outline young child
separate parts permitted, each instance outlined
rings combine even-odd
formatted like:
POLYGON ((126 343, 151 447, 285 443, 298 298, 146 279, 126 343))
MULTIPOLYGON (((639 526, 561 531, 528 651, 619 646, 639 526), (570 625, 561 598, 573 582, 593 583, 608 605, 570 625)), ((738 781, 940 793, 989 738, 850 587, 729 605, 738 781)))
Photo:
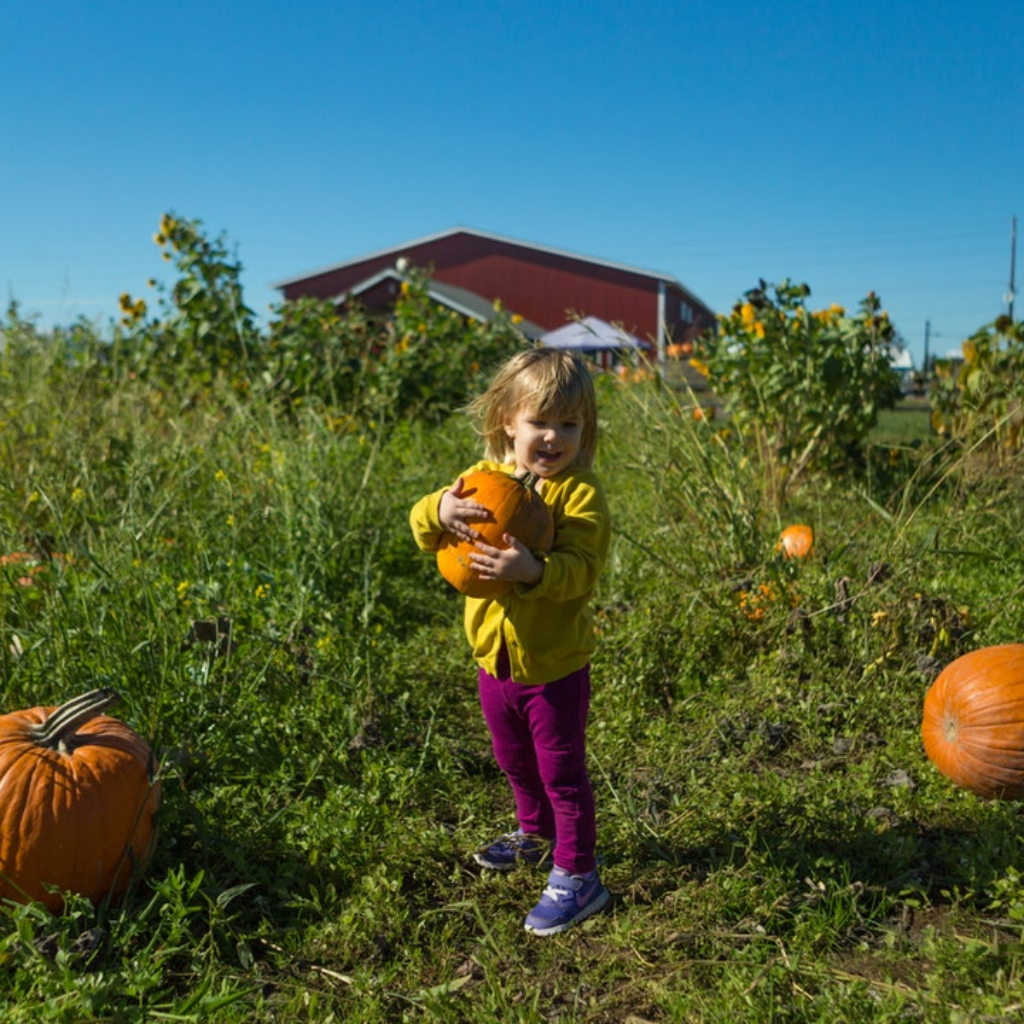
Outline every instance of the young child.
POLYGON ((611 541, 609 514, 601 482, 591 468, 597 443, 597 401, 589 369, 579 358, 562 350, 539 347, 518 353, 499 370, 488 389, 468 407, 481 422, 486 456, 466 472, 488 468, 539 476, 538 488, 555 521, 554 541, 550 552, 533 552, 507 533, 503 549, 482 542, 472 523, 489 517, 486 508, 463 495, 463 478, 421 499, 411 511, 410 524, 419 548, 436 552, 444 532, 478 543, 470 559, 482 580, 509 580, 514 586, 495 598, 465 599, 464 626, 478 667, 480 701, 497 762, 513 789, 519 827, 478 850, 474 859, 486 869, 508 870, 521 860, 536 866, 554 861, 543 895, 525 920, 526 930, 538 935, 558 934, 602 909, 611 898, 596 872, 594 799, 586 766, 585 729, 590 697, 589 659, 596 640, 588 606, 611 541))

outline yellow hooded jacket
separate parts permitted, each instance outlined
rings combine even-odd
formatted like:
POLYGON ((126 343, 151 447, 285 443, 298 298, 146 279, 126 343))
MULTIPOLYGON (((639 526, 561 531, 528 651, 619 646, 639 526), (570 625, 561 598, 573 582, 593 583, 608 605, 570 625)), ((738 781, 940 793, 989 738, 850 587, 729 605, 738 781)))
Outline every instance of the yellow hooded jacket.
MULTIPOLYGON (((553 516, 555 531, 551 552, 535 554, 545 563, 542 579, 535 585, 516 584, 498 597, 465 599, 464 626, 475 660, 492 676, 497 674, 500 650, 506 646, 513 680, 528 685, 548 683, 562 678, 587 664, 596 642, 589 603, 608 553, 611 531, 609 510, 599 478, 593 471, 572 467, 542 482, 541 493, 553 516)), ((422 551, 437 552, 443 532, 438 516, 440 501, 448 486, 424 497, 411 509, 410 522, 415 541, 422 551)), ((511 465, 481 460, 462 475, 485 469, 513 472, 511 465)))

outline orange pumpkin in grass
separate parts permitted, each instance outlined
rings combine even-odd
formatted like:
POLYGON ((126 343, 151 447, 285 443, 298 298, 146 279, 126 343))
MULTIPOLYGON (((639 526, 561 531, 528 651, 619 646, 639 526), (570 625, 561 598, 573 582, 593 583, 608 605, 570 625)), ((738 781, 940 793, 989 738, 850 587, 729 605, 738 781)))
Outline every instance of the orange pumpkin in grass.
POLYGON ((962 656, 947 666, 933 682, 925 698, 921 734, 926 753, 937 769, 958 785, 984 798, 1024 799, 1024 644, 1014 643, 983 648, 962 656))
POLYGON ((37 707, 0 715, 0 897, 21 902, 39 901, 55 912, 63 906, 62 890, 72 891, 97 902, 122 893, 148 860, 154 837, 153 817, 160 800, 159 784, 151 779, 151 748, 123 722, 101 713, 121 698, 112 688, 89 692, 59 707, 37 707))
MULTIPOLYGON (((465 475, 462 497, 471 498, 486 507, 492 513, 489 521, 472 521, 472 526, 480 533, 482 542, 497 548, 506 548, 502 537, 509 533, 533 552, 547 552, 554 540, 554 523, 549 509, 535 488, 537 477, 531 473, 521 478, 498 470, 484 469, 465 475)), ((468 556, 477 548, 475 543, 460 540, 446 533, 436 555, 438 568, 444 578, 463 594, 476 598, 497 596, 513 587, 510 581, 480 579, 468 556)))
POLYGON ((812 528, 804 524, 793 524, 785 528, 780 535, 776 550, 781 551, 784 557, 788 559, 808 557, 813 551, 814 536, 812 528))
POLYGON ((10 570, 13 581, 17 586, 22 588, 33 587, 38 581, 47 576, 49 569, 59 573, 67 570, 74 562, 73 556, 52 552, 47 552, 40 554, 24 551, 16 551, 0 555, 0 570, 10 570))

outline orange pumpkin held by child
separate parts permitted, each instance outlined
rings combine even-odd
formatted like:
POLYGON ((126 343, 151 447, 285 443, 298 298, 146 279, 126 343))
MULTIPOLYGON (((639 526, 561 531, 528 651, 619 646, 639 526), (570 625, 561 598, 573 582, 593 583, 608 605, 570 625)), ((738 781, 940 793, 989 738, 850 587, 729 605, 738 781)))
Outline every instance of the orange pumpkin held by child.
MULTIPOLYGON (((534 474, 518 477, 498 470, 482 469, 464 476, 462 497, 471 498, 486 507, 491 513, 491 519, 484 521, 473 521, 472 525, 481 536, 481 542, 497 548, 508 547, 502 539, 505 534, 510 534, 535 553, 549 551, 554 539, 554 523, 549 509, 535 488, 537 478, 534 474)), ((510 589, 512 585, 509 581, 480 579, 468 556, 476 549, 476 543, 460 540, 446 533, 436 554, 438 568, 444 578, 461 593, 473 598, 494 597, 510 589)))
POLYGON ((933 682, 925 698, 921 733, 926 753, 937 769, 958 785, 984 798, 1019 799, 1024 797, 1024 644, 1012 643, 983 648, 962 656, 946 667, 933 682))
POLYGON ((814 537, 812 528, 804 524, 794 524, 785 528, 780 535, 776 550, 781 551, 785 558, 790 559, 807 557, 812 553, 814 537))
POLYGON ((0 715, 0 897, 20 902, 37 901, 58 912, 63 904, 62 890, 78 893, 98 904, 104 897, 120 895, 149 860, 154 834, 153 816, 160 802, 160 785, 151 778, 152 760, 149 745, 123 722, 101 713, 120 699, 114 689, 94 690, 59 707, 37 707, 0 715))

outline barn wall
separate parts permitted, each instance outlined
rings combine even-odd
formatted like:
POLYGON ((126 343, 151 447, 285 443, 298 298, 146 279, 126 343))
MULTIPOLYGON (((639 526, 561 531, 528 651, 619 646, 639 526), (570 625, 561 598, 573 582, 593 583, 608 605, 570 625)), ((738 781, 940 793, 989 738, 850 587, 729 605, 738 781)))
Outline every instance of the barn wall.
MULTIPOLYGON (((651 276, 466 232, 458 232, 404 248, 397 247, 384 253, 295 281, 282 287, 285 300, 306 296, 331 300, 374 274, 393 266, 403 255, 414 266, 430 270, 435 280, 463 287, 489 300, 500 299, 506 308, 549 330, 560 326, 573 317, 592 315, 621 326, 643 340, 654 340, 658 327, 658 280, 651 276)), ((692 335, 698 325, 679 322, 679 300, 685 296, 678 288, 668 287, 666 318, 670 335, 677 340, 692 335)), ((704 313, 700 326, 711 319, 704 313)))

